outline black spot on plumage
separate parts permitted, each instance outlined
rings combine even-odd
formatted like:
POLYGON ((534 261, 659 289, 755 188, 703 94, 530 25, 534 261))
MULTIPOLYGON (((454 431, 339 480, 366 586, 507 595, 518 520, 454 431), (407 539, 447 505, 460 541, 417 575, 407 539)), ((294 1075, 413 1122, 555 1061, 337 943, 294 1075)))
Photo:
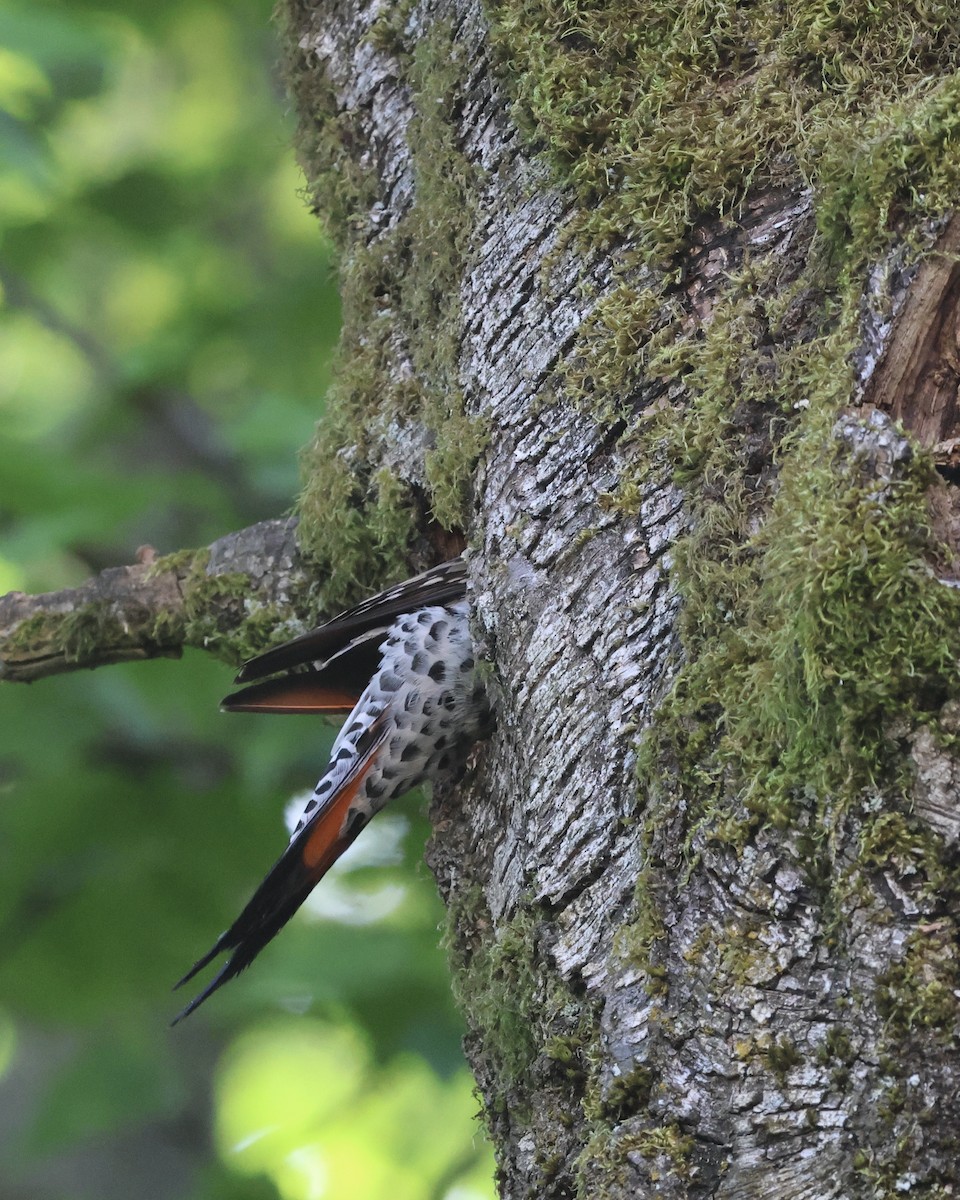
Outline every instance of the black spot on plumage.
POLYGON ((425 627, 431 624, 433 619, 431 614, 427 609, 420 611, 417 615, 417 622, 421 627, 425 627))
POLYGON ((411 662, 411 669, 415 674, 422 675, 427 672, 430 661, 429 656, 420 649, 413 654, 411 662))
POLYGON ((403 684, 401 678, 392 672, 384 670, 380 675, 379 682, 382 689, 387 692, 397 692, 403 684))
POLYGON ((434 750, 443 750, 447 743, 447 739, 446 735, 441 735, 434 740, 433 744, 434 750))
POLYGON ((305 806, 304 813, 310 813, 313 809, 317 807, 318 801, 316 798, 312 798, 305 806))
POLYGON ((425 717, 430 717, 434 714, 435 706, 433 699, 427 699, 423 702, 421 711, 425 717))
POLYGON ((451 718, 447 717, 441 717, 438 722, 438 727, 443 730, 448 730, 451 728, 452 722, 451 718))
POLYGON ((433 727, 432 722, 427 721, 423 723, 420 731, 423 737, 428 739, 432 737, 433 727))
POLYGON ((437 659, 430 667, 428 673, 429 677, 437 683, 442 683, 446 677, 446 666, 443 661, 437 659))
POLYGON ((352 757, 355 751, 352 747, 348 746, 341 747, 336 756, 337 761, 352 757))
POLYGON ((382 767, 381 774, 382 778, 387 781, 393 781, 397 776, 397 769, 388 766, 382 767))
POLYGON ((353 721, 345 732, 345 736, 350 736, 362 730, 364 726, 361 721, 353 721))
POLYGON ((463 672, 468 672, 472 671, 475 665, 474 657, 467 657, 460 663, 460 670, 463 672))
POLYGON ((366 795, 373 800, 377 800, 381 798, 386 790, 384 784, 367 780, 365 787, 366 795))
POLYGON ((443 708, 448 711, 452 711, 456 706, 456 697, 453 691, 448 691, 441 696, 440 703, 443 708))
POLYGON ((400 757, 402 762, 409 762, 414 759, 422 756, 422 750, 419 742, 412 740, 403 747, 400 757))
POLYGON ((348 810, 347 818, 343 830, 342 836, 351 836, 359 832, 367 822, 367 817, 365 813, 358 809, 352 808, 348 810))
POLYGON ((329 791, 332 786, 332 779, 328 777, 318 782, 315 792, 319 795, 321 795, 329 791))
POLYGON ((449 622, 443 619, 439 619, 432 624, 428 635, 435 640, 439 640, 446 632, 449 626, 449 622))
POLYGON ((447 753, 443 753, 437 761, 437 769, 441 771, 445 771, 449 769, 450 763, 450 755, 447 753))

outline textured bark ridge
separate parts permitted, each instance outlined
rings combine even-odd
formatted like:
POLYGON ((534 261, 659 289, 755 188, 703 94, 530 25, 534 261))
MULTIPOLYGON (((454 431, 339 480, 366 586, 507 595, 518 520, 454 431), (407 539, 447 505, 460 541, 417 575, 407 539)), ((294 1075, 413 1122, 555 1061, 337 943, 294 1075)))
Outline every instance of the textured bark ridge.
MULTIPOLYGON (((456 459, 448 428, 481 430, 471 529, 476 633, 488 659, 500 726, 464 789, 436 799, 430 861, 450 910, 449 947, 487 1124, 496 1144, 503 1197, 834 1197, 953 1194, 958 1176, 958 1101, 954 724, 957 607, 929 521, 952 510, 923 457, 874 405, 904 416, 908 375, 950 407, 934 355, 947 356, 955 282, 951 255, 923 259, 945 224, 886 234, 882 257, 845 293, 818 233, 814 196, 796 172, 780 169, 741 195, 736 220, 702 218, 661 272, 628 228, 598 231, 581 192, 562 184, 514 122, 510 72, 491 56, 490 15, 472 0, 434 0, 397 7, 291 3, 307 163, 324 209, 340 220, 347 290, 373 278, 377 300, 347 332, 343 404, 357 423, 358 480, 386 467, 423 495, 445 494, 436 456, 456 459), (376 343, 382 395, 405 379, 426 400, 419 410, 363 411, 358 383, 385 313, 392 333, 376 343), (902 345, 924 328, 930 345, 901 370, 902 345), (318 166, 333 140, 339 180, 318 166), (457 402, 440 413, 438 392, 457 402)), ((590 40, 571 25, 557 42, 581 50, 590 40)))

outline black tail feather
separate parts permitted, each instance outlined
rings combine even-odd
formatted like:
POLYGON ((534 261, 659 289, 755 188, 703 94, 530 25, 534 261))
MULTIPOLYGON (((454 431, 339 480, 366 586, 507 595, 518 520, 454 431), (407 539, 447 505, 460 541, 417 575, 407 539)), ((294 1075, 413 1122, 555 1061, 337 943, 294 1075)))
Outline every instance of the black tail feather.
POLYGON ((244 970, 298 910, 313 888, 315 880, 307 877, 297 855, 288 847, 231 927, 220 936, 212 948, 198 960, 175 986, 174 991, 189 981, 223 951, 234 950, 232 954, 213 979, 173 1020, 174 1025, 190 1014, 224 984, 244 970))
POLYGON ((300 907, 314 886, 312 879, 306 885, 301 880, 293 894, 280 901, 266 914, 263 909, 264 890, 269 883, 274 888, 279 881, 281 886, 289 881, 277 880, 275 872, 285 860, 284 856, 258 890, 236 922, 175 986, 175 990, 191 979, 222 951, 233 949, 233 953, 214 978, 170 1023, 175 1025, 189 1015, 224 984, 246 969, 300 907))
POLYGON ((235 944, 229 940, 230 930, 223 932, 211 949, 193 964, 189 971, 174 985, 172 990, 177 990, 192 979, 223 951, 229 949, 235 944))
MULTIPOLYGON (((238 974, 242 967, 234 965, 236 956, 232 956, 221 968, 211 982, 178 1013, 170 1023, 171 1027, 175 1026, 193 1012, 220 987, 238 974)), ((194 972, 192 971, 174 987, 178 987, 192 977, 194 972)), ((204 964, 210 960, 210 955, 200 962, 204 964)))

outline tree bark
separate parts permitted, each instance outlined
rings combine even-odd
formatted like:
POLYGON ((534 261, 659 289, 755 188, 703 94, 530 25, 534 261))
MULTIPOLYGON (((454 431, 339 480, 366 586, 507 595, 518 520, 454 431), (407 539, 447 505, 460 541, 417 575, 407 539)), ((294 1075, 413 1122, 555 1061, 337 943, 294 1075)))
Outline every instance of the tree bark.
POLYGON ((457 793, 435 797, 430 862, 448 906, 450 956, 503 1197, 768 1197, 780 1200, 955 1194, 960 1187, 957 737, 957 505, 951 478, 957 433, 957 134, 948 120, 960 55, 944 24, 896 3, 883 25, 910 39, 910 60, 883 59, 869 15, 774 29, 698 9, 517 3, 287 0, 283 9, 307 180, 341 244, 346 323, 337 396, 309 454, 313 472, 301 505, 300 544, 322 580, 318 608, 328 610, 356 584, 470 542, 475 627, 499 722, 457 793), (639 69, 656 52, 663 72, 639 69))

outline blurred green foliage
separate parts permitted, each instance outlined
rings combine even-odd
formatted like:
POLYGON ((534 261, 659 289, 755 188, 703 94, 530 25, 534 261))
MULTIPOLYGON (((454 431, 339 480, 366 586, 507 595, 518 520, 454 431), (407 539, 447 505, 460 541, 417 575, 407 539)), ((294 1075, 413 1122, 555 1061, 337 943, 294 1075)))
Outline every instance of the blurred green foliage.
MULTIPOLYGON (((285 842, 279 812, 292 792, 312 785, 333 731, 309 718, 223 717, 216 708, 231 682, 222 665, 197 654, 180 661, 129 665, 0 692, 0 1196, 36 1200, 257 1200, 481 1198, 492 1196, 491 1160, 479 1130, 436 929, 441 914, 431 880, 417 866, 427 826, 414 797, 374 824, 304 912, 244 975, 176 1031, 166 1025, 180 1003, 168 987, 231 920, 285 842)), ((170 552, 288 510, 297 487, 296 456, 320 410, 340 318, 327 247, 302 201, 273 63, 277 55, 266 2, 2 1, 0 27, 0 589, 48 590, 70 585, 106 565, 129 562, 140 543, 170 552)))

